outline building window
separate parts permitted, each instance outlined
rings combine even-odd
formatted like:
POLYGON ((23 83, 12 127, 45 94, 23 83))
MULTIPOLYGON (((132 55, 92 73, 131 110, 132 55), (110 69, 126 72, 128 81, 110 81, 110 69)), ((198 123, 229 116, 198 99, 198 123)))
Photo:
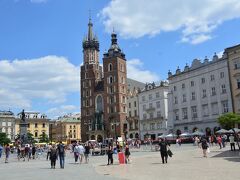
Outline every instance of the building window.
POLYGON ((194 85, 194 81, 191 81, 191 87, 195 86, 194 85))
POLYGON ((204 84, 205 82, 205 78, 201 78, 201 83, 204 84))
POLYGON ((112 84, 113 82, 113 77, 111 76, 109 76, 109 84, 112 84))
POLYGON ((144 120, 147 119, 147 114, 143 114, 143 118, 144 120))
POLYGON ((147 128, 146 124, 143 124, 143 130, 147 130, 147 128))
POLYGON ((222 104, 222 112, 225 113, 229 112, 228 107, 228 101, 223 101, 222 104))
POLYGON ((149 103, 149 108, 151 109, 153 107, 152 103, 149 103))
POLYGON ((113 86, 110 86, 109 89, 109 91, 111 94, 114 93, 114 89, 113 86))
POLYGON ((152 100, 152 94, 149 94, 149 100, 152 100))
POLYGON ((134 107, 137 107, 137 104, 135 100, 134 103, 134 107))
POLYGON ((191 107, 192 115, 193 118, 197 118, 197 107, 195 106, 193 106, 191 107))
POLYGON ((122 96, 122 101, 125 105, 126 102, 126 100, 125 96, 122 96))
POLYGON ((151 123, 150 125, 150 129, 153 130, 155 129, 155 123, 151 123))
POLYGON ((217 115, 218 113, 218 103, 216 102, 217 103, 212 103, 211 106, 212 115, 217 115))
POLYGON ((204 104, 206 105, 202 105, 202 108, 203 116, 208 116, 209 114, 208 104, 204 104))
POLYGON ((182 108, 182 113, 183 119, 188 119, 188 115, 187 108, 182 108))
POLYGON ((157 111, 157 116, 158 118, 161 117, 161 111, 157 111))
POLYGON ((183 100, 182 98, 183 102, 184 102, 188 101, 186 99, 186 94, 182 94, 184 95, 182 96, 183 100))
POLYGON ((178 90, 177 89, 175 85, 174 87, 174 91, 178 90))
POLYGON ((161 123, 157 123, 157 129, 161 129, 161 123))
POLYGON ((129 113, 129 117, 132 117, 131 112, 130 110, 129 113))
POLYGON ((224 72, 221 72, 220 74, 220 78, 224 78, 224 72))
POLYGON ((240 79, 237 79, 237 88, 240 89, 240 79))
POLYGON ((159 108, 160 108, 160 101, 157 101, 156 103, 156 107, 159 108))
POLYGON ((134 110, 134 115, 136 118, 137 114, 137 110, 134 110))
POLYGON ((159 98, 160 97, 160 93, 158 92, 156 92, 156 98, 159 98))
POLYGON ((215 80, 215 79, 214 75, 211 75, 210 77, 211 81, 215 80))
POLYGON ((112 71, 112 64, 110 62, 108 65, 108 71, 112 71))
POLYGON ((222 89, 222 94, 225 94, 226 92, 226 88, 224 83, 221 87, 222 89))
POLYGON ((36 124, 35 122, 35 128, 39 127, 38 126, 37 122, 36 124))
POLYGON ((212 90, 211 94, 213 95, 211 96, 215 96, 216 95, 216 91, 215 87, 212 87, 211 91, 212 90))
POLYGON ((177 110, 174 111, 175 120, 179 120, 179 111, 177 110))
POLYGON ((202 92, 203 92, 202 96, 203 98, 207 97, 206 90, 207 89, 203 89, 202 92))
POLYGON ((42 126, 42 128, 45 128, 45 123, 43 123, 42 126))
POLYGON ((196 100, 196 96, 195 92, 192 92, 191 98, 192 100, 196 100))
POLYGON ((182 89, 185 89, 185 84, 183 82, 182 87, 182 89))
POLYGON ((129 103, 129 108, 131 108, 131 103, 129 103))
POLYGON ((178 98, 176 97, 174 97, 174 104, 178 104, 178 98))
POLYGON ((153 119, 154 117, 154 115, 152 111, 150 114, 149 112, 150 119, 153 119))
POLYGON ((240 67, 240 65, 239 60, 238 60, 234 62, 234 69, 239 69, 240 67))
POLYGON ((147 110, 146 109, 146 105, 143 105, 143 111, 147 110))
POLYGON ((145 96, 142 96, 142 101, 145 101, 145 96))
POLYGON ((37 130, 34 134, 35 137, 38 137, 38 133, 37 130))

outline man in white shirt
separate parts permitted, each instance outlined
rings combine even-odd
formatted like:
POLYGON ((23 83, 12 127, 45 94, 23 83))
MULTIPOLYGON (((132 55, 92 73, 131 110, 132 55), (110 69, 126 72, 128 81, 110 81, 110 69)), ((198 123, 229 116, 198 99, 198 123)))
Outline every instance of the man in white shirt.
POLYGON ((77 149, 78 149, 79 157, 80 163, 81 165, 84 155, 85 149, 82 144, 80 144, 77 149))
POLYGON ((235 152, 235 145, 234 136, 231 134, 229 137, 229 138, 231 149, 232 152, 234 150, 235 152))

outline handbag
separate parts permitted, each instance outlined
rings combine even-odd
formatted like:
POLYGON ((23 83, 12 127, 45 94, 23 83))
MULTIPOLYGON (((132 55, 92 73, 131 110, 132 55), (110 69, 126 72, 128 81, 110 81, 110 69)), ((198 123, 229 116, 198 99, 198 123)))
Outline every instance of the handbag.
POLYGON ((173 154, 171 150, 169 148, 167 151, 168 156, 171 157, 172 157, 173 154))

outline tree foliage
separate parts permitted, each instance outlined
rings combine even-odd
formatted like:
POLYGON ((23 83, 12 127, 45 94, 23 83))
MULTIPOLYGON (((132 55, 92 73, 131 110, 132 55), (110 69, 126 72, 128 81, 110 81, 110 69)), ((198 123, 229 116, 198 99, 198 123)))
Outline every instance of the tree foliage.
POLYGON ((234 113, 228 113, 221 115, 218 119, 218 123, 225 129, 230 130, 228 129, 234 128, 237 123, 240 123, 240 115, 238 115, 234 113))
POLYGON ((0 133, 0 144, 4 145, 10 143, 11 141, 7 136, 7 134, 5 133, 0 133))
POLYGON ((48 136, 44 133, 40 135, 39 142, 42 143, 48 143, 49 141, 49 140, 48 136))

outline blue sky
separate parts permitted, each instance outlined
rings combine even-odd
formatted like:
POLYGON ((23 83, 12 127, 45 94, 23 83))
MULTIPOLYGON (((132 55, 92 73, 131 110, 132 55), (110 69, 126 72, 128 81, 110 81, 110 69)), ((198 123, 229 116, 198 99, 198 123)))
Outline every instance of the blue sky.
POLYGON ((125 53, 128 61, 128 77, 145 82, 166 79, 168 70, 175 71, 177 67, 183 68, 187 62, 189 65, 194 58, 202 59, 207 55, 210 59, 215 52, 220 53, 226 48, 240 43, 240 2, 236 0, 200 0, 196 1, 186 0, 172 0, 168 1, 160 0, 152 0, 150 4, 143 0, 90 0, 86 1, 76 0, 0 0, 0 91, 0 108, 6 110, 11 109, 16 113, 23 109, 45 113, 50 117, 72 112, 79 112, 80 108, 79 81, 79 67, 83 60, 82 51, 82 40, 87 31, 87 26, 90 8, 95 32, 99 38, 101 61, 104 50, 110 47, 110 34, 113 28, 118 33, 119 44, 125 53))

